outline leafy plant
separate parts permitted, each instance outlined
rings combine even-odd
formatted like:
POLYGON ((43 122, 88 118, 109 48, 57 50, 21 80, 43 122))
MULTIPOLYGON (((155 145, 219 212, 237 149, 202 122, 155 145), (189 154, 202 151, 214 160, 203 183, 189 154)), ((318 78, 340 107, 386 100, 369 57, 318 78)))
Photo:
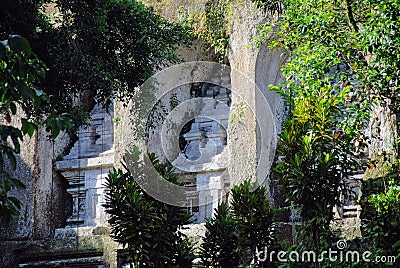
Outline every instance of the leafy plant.
POLYGON ((255 257, 256 249, 264 249, 264 247, 271 248, 273 241, 273 219, 275 212, 268 199, 265 187, 259 187, 255 189, 256 185, 247 181, 239 185, 235 185, 232 190, 232 204, 231 202, 232 213, 238 227, 239 243, 239 247, 242 251, 242 262, 245 260, 243 264, 249 264, 255 257))
MULTIPOLYGON (((43 84, 43 88, 53 103, 58 104, 60 114, 71 110, 77 97, 95 99, 97 103, 109 105, 114 98, 132 97, 135 87, 139 86, 157 70, 161 67, 179 60, 175 53, 179 45, 189 43, 186 27, 169 22, 164 18, 155 14, 152 9, 147 7, 139 1, 125 0, 121 1, 107 0, 96 1, 42 0, 37 1, 23 0, 8 0, 0 2, 0 17, 5 18, 0 21, 0 38, 16 32, 21 34, 31 42, 33 49, 49 69, 43 84)), ((86 102, 83 106, 90 112, 91 107, 86 102)))
POLYGON ((226 203, 221 203, 215 211, 213 218, 207 220, 205 225, 206 231, 202 246, 201 247, 201 253, 202 263, 207 267, 238 267, 240 262, 240 252, 238 252, 239 242, 239 237, 236 222, 232 215, 231 211, 226 203))
MULTIPOLYGON (((314 247, 318 247, 318 243, 319 229, 326 231, 332 216, 331 210, 333 205, 339 202, 338 196, 342 188, 342 180, 361 167, 354 164, 355 155, 361 163, 363 157, 367 157, 363 149, 368 141, 362 134, 369 116, 367 107, 377 103, 385 106, 388 103, 392 113, 399 121, 399 57, 400 27, 398 16, 400 9, 398 1, 354 1, 348 0, 338 1, 316 0, 309 1, 283 0, 283 12, 278 20, 267 19, 260 31, 262 39, 270 46, 283 48, 288 57, 282 70, 286 82, 280 87, 275 87, 287 101, 291 109, 289 117, 284 126, 278 156, 283 160, 278 165, 282 183, 288 192, 288 199, 301 208, 302 220, 310 225, 314 247)), ((378 207, 381 215, 391 215, 393 207, 383 206, 383 200, 391 200, 395 205, 396 195, 389 195, 388 188, 376 187, 363 187, 362 205, 364 221, 376 221, 378 207)), ((383 220, 388 226, 382 227, 376 226, 376 241, 380 241, 382 248, 388 248, 384 241, 386 233, 385 229, 392 230, 393 226, 387 220, 383 220)), ((364 181, 364 186, 380 181, 387 182, 390 176, 376 180, 364 181)))
MULTIPOLYGON (((112 235, 116 241, 122 243, 127 252, 128 260, 134 263, 135 267, 191 267, 191 263, 194 258, 190 244, 187 239, 179 230, 182 225, 190 223, 191 215, 183 208, 166 204, 152 197, 141 188, 137 181, 141 177, 134 177, 142 175, 141 170, 138 148, 126 154, 124 166, 126 171, 112 169, 107 177, 106 184, 107 189, 105 209, 110 216, 109 222, 112 227, 112 235)), ((178 184, 178 177, 173 174, 173 170, 171 166, 161 164, 154 154, 149 154, 149 157, 157 171, 163 178, 174 184, 178 184)))
POLYGON ((177 24, 170 23, 164 18, 155 14, 152 9, 147 7, 142 2, 129 0, 117 1, 110 0, 92 1, 82 1, 58 0, 57 5, 60 9, 63 16, 59 30, 66 42, 60 43, 54 48, 55 52, 57 75, 69 90, 73 92, 79 92, 84 89, 91 91, 98 102, 108 104, 113 97, 121 98, 133 96, 135 87, 139 86, 156 71, 167 64, 175 63, 180 59, 174 54, 179 44, 188 44, 187 28, 177 24), (66 53, 70 57, 65 59, 66 53))
POLYGON ((206 221, 206 232, 203 243, 201 247, 201 257, 204 265, 208 267, 245 267, 255 261, 257 265, 262 265, 256 261, 256 249, 263 249, 271 246, 274 238, 273 222, 274 210, 271 206, 268 200, 265 187, 257 187, 248 181, 232 188, 232 200, 231 207, 223 203, 216 209, 214 217, 206 221))
POLYGON ((389 177, 371 178, 362 182, 362 189, 363 197, 361 200, 361 204, 363 208, 361 217, 362 219, 362 226, 363 238, 365 238, 363 248, 373 248, 379 251, 380 255, 393 256, 400 257, 400 181, 398 175, 398 170, 395 164, 389 177))
POLYGON ((284 122, 284 128, 280 136, 280 141, 277 153, 280 160, 276 167, 280 175, 279 179, 287 193, 287 200, 300 210, 300 216, 312 240, 314 249, 318 250, 320 246, 320 239, 330 237, 329 224, 333 217, 333 207, 340 204, 340 195, 347 194, 343 179, 349 177, 357 166, 349 140, 351 140, 340 127, 339 119, 342 113, 338 105, 343 104, 345 93, 335 94, 329 86, 321 86, 320 88, 316 87, 314 92, 298 91, 293 99, 292 115, 284 122))
POLYGON ((228 47, 230 35, 230 27, 232 22, 231 5, 236 1, 228 0, 207 0, 205 3, 205 10, 199 13, 192 13, 185 15, 182 23, 190 27, 191 34, 195 37, 206 42, 211 49, 212 47, 219 61, 225 61, 228 54, 228 47))
POLYGON ((211 45, 215 50, 216 54, 219 54, 226 57, 228 51, 229 37, 229 27, 228 29, 230 15, 229 14, 229 5, 232 0, 208 0, 206 3, 205 17, 204 22, 207 29, 205 38, 211 45))
POLYGON ((300 210, 300 217, 304 224, 303 235, 303 245, 318 251, 321 246, 329 245, 331 235, 329 225, 333 217, 333 207, 340 204, 341 195, 348 197, 345 181, 363 167, 361 165, 367 143, 363 132, 369 117, 370 97, 364 89, 364 84, 356 77, 359 70, 354 68, 354 60, 364 64, 355 53, 360 49, 356 41, 358 33, 352 28, 351 17, 352 5, 347 1, 336 2, 321 0, 316 0, 304 2, 295 0, 282 0, 284 8, 279 19, 268 19, 263 32, 264 41, 270 46, 284 48, 287 59, 282 68, 285 81, 281 86, 269 86, 282 95, 289 107, 289 115, 283 126, 277 153, 278 161, 276 169, 280 175, 279 179, 287 194, 287 200, 300 210))

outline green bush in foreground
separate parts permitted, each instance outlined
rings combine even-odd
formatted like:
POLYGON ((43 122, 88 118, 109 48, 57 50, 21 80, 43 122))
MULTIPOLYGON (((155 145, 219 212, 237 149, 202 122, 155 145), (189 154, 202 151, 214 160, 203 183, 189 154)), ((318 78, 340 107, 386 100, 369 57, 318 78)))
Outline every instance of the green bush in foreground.
POLYGON ((264 249, 264 246, 268 246, 272 245, 273 239, 273 222, 274 210, 270 204, 266 194, 266 187, 259 187, 255 189, 253 185, 248 181, 236 186, 232 190, 232 200, 231 207, 223 203, 216 209, 214 217, 206 221, 206 232, 202 246, 200 255, 203 263, 207 267, 244 267, 256 259, 256 249, 264 249))
MULTIPOLYGON (((172 206, 159 201, 146 193, 138 184, 133 174, 124 166, 127 171, 117 170, 113 170, 109 173, 106 184, 107 189, 105 209, 110 216, 109 222, 112 227, 112 235, 116 241, 124 245, 129 262, 134 263, 135 267, 191 267, 194 257, 191 246, 186 237, 178 230, 182 225, 190 223, 190 215, 185 208, 172 206)), ((169 166, 161 164, 154 154, 150 154, 149 157, 159 174, 171 183, 178 184, 178 177, 172 173, 173 169, 169 166)), ((129 159, 134 159, 139 160, 135 153, 128 153, 129 159)), ((125 163, 131 167, 138 163, 134 160, 133 162, 125 163)), ((136 170, 140 170, 139 164, 136 170)))

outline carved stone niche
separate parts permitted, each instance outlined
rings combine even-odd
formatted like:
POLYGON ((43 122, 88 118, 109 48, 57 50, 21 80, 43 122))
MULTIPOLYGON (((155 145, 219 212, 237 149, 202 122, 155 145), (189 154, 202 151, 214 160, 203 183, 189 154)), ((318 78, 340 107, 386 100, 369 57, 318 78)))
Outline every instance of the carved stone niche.
POLYGON ((72 214, 67 220, 67 227, 108 226, 106 214, 102 205, 104 202, 105 179, 109 170, 113 167, 114 163, 113 130, 113 125, 112 120, 113 116, 113 112, 108 113, 99 106, 95 106, 91 113, 91 124, 87 127, 81 127, 78 132, 78 140, 74 145, 69 154, 60 161, 56 161, 56 167, 67 180, 69 184, 67 191, 72 197, 73 203, 72 214))
POLYGON ((181 134, 185 141, 178 156, 172 163, 178 173, 191 185, 195 186, 193 191, 187 193, 187 197, 190 210, 194 216, 193 219, 195 223, 202 223, 207 218, 212 217, 214 211, 229 191, 230 189, 230 181, 226 171, 228 165, 229 157, 227 142, 227 132, 230 108, 230 91, 226 88, 205 83, 199 91, 196 97, 203 97, 203 102, 201 107, 191 124, 189 131, 181 134))

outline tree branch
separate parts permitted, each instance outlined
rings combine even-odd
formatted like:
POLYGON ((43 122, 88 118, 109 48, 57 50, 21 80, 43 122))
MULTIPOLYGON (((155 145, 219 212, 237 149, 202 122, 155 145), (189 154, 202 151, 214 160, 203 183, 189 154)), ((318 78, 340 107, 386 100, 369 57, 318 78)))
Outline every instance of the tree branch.
POLYGON ((351 0, 346 0, 347 10, 349 20, 351 24, 356 32, 359 32, 359 27, 357 26, 357 22, 355 21, 353 11, 351 5, 351 0))

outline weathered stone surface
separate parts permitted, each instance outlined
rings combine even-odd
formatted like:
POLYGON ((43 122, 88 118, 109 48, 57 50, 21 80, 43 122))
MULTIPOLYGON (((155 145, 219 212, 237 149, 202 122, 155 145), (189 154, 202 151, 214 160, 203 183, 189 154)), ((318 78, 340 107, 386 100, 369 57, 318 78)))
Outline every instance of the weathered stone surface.
MULTIPOLYGON (((17 260, 17 267, 96 267, 100 268, 105 267, 116 267, 116 249, 120 246, 111 239, 109 235, 98 234, 99 230, 98 227, 81 227, 77 228, 69 228, 57 229, 53 241, 49 244, 47 242, 45 247, 33 247, 16 250, 17 260)), ((109 233, 109 230, 102 229, 101 233, 109 233)))
POLYGON ((232 105, 230 117, 230 127, 228 131, 228 142, 230 150, 230 159, 229 172, 234 184, 239 183, 246 179, 257 180, 269 186, 268 179, 270 168, 273 161, 276 145, 277 129, 279 132, 285 108, 281 99, 277 94, 268 89, 269 84, 276 84, 281 81, 280 68, 283 61, 280 57, 280 51, 271 51, 264 47, 260 49, 251 45, 253 36, 256 36, 257 27, 263 20, 265 15, 250 1, 245 1, 233 10, 233 21, 230 39, 229 61, 233 72, 231 76, 232 93, 232 105), (263 104, 267 100, 269 108, 263 104))
POLYGON ((79 226, 108 226, 107 217, 102 206, 104 202, 105 177, 114 164, 113 135, 113 124, 112 119, 113 117, 112 106, 109 113, 97 105, 91 112, 91 124, 87 127, 81 127, 78 133, 78 139, 70 151, 68 155, 64 156, 61 160, 56 162, 56 168, 67 180, 69 184, 67 191, 72 197, 72 214, 67 220, 68 227, 79 226))
POLYGON ((204 222, 199 224, 192 224, 183 226, 179 231, 186 235, 188 238, 190 243, 192 243, 194 247, 195 252, 199 252, 202 241, 202 240, 205 236, 205 234, 206 230, 204 222))
MULTIPOLYGON (((159 98, 167 112, 163 113, 162 109, 158 107, 161 117, 151 130, 147 149, 155 153, 164 162, 168 161, 174 164, 183 181, 194 186, 194 190, 188 197, 188 203, 205 205, 198 208, 189 204, 198 222, 212 215, 213 210, 229 191, 232 186, 248 179, 258 180, 269 187, 271 183, 269 176, 270 166, 274 159, 276 140, 286 111, 282 99, 268 88, 270 84, 276 84, 282 81, 280 67, 284 61, 279 50, 273 51, 264 46, 260 48, 250 45, 257 31, 256 26, 263 21, 265 16, 250 0, 245 0, 236 5, 233 10, 229 48, 229 63, 232 70, 230 76, 222 77, 219 82, 231 87, 233 92, 229 98, 215 88, 208 101, 193 104, 186 114, 173 114, 174 105, 190 101, 197 86, 201 91, 207 87, 196 82, 171 86, 171 91, 159 98), (163 128, 162 120, 182 126, 189 123, 189 131, 181 133, 181 129, 163 128), (161 140, 163 130, 169 140, 161 140), (184 150, 179 145, 180 141, 185 142, 184 150), (268 109, 264 108, 267 101, 268 109)), ((133 124, 137 111, 126 112, 133 108, 115 101, 113 114, 108 114, 98 106, 93 109, 91 125, 87 129, 82 128, 75 143, 66 155, 61 155, 70 144, 71 137, 64 133, 53 143, 48 140, 46 131, 40 130, 33 139, 25 139, 15 175, 27 185, 27 190, 14 192, 24 203, 20 219, 11 230, 2 230, 0 246, 0 266, 16 264, 14 250, 22 257, 21 264, 36 265, 72 265, 83 256, 94 262, 115 263, 115 244, 108 235, 107 220, 102 207, 105 175, 111 167, 121 167, 120 163, 125 152, 133 144, 142 145, 138 129, 143 126, 133 124), (28 247, 35 247, 38 259, 29 259, 28 247), (85 250, 95 255, 84 255, 85 250)), ((390 151, 395 140, 393 120, 386 108, 378 107, 374 111, 371 126, 371 137, 380 136, 372 142, 370 150, 379 154, 386 150, 390 151), (380 133, 376 132, 376 125, 372 131, 372 124, 379 125, 380 133)), ((174 1, 165 6, 164 15, 175 21, 180 20, 178 9, 184 6, 181 15, 204 9, 205 0, 189 1, 174 1)), ((186 61, 215 61, 216 56, 202 41, 195 41, 194 49, 182 48, 178 51, 186 61)), ((355 210, 347 209, 334 224, 347 224, 349 237, 358 236, 358 222, 342 215, 353 216, 355 210)), ((192 242, 198 241, 205 232, 204 223, 182 228, 192 242)), ((282 223, 280 237, 290 242, 297 226, 282 223)), ((270 195, 279 202, 276 191, 278 187, 269 188, 270 195)), ((177 77, 171 77, 171 81, 176 81, 177 77)))
POLYGON ((332 229, 333 233, 337 235, 337 236, 349 241, 358 238, 362 236, 361 231, 361 221, 358 215, 351 215, 351 217, 348 216, 345 218, 336 219, 331 222, 330 227, 332 229))
MULTIPOLYGON (((27 135, 21 145, 21 152, 17 157, 17 169, 14 171, 10 171, 11 175, 22 181, 26 185, 26 190, 14 190, 10 193, 20 199, 23 205, 20 214, 20 218, 12 223, 11 228, 0 230, 0 267, 13 266, 15 255, 11 252, 27 241, 36 240, 46 240, 51 238, 55 229, 64 225, 67 215, 66 204, 68 200, 66 189, 67 184, 64 178, 60 177, 57 173, 53 173, 53 162, 56 158, 64 149, 68 145, 70 137, 66 133, 61 133, 55 142, 50 141, 49 136, 50 134, 43 129, 39 129, 31 139, 27 135)), ((19 122, 16 120, 11 123, 19 127, 19 122)))

